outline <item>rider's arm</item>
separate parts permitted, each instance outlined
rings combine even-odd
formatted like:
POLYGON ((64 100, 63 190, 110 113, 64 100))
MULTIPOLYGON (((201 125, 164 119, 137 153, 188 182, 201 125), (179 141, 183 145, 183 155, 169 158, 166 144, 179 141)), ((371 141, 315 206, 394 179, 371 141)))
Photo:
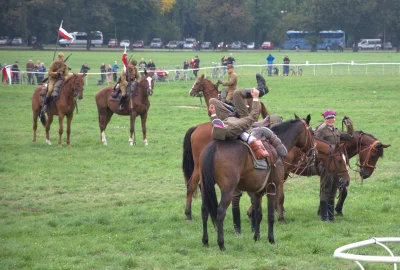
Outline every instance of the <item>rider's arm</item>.
POLYGON ((222 85, 225 86, 229 86, 234 85, 237 81, 237 76, 233 74, 228 78, 228 81, 222 82, 222 85))

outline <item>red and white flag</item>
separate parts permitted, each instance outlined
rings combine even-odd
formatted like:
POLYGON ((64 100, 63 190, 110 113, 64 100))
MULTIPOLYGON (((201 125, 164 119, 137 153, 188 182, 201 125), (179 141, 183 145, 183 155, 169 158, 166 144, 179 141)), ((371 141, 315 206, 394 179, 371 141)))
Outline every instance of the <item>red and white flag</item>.
POLYGON ((8 66, 4 66, 2 69, 2 73, 4 78, 8 78, 9 82, 10 85, 11 83, 11 72, 9 64, 8 66))
POLYGON ((66 30, 62 28, 62 21, 59 29, 58 32, 59 35, 72 42, 73 40, 73 36, 69 34, 66 30))
POLYGON ((127 61, 126 46, 125 47, 125 48, 124 52, 122 56, 122 61, 124 65, 124 70, 126 73, 127 65, 128 65, 127 61))

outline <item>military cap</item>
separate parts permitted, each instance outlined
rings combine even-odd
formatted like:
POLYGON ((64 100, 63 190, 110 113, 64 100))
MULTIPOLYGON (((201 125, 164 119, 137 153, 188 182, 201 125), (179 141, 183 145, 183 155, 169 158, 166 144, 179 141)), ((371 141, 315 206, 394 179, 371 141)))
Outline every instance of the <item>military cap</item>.
POLYGON ((232 64, 228 64, 227 67, 227 69, 234 68, 232 64))
POLYGON ((336 117, 336 112, 330 109, 326 110, 322 115, 324 118, 325 119, 332 117, 336 117))
POLYGON ((134 65, 135 67, 137 65, 137 61, 134 59, 133 58, 130 62, 130 64, 134 65))

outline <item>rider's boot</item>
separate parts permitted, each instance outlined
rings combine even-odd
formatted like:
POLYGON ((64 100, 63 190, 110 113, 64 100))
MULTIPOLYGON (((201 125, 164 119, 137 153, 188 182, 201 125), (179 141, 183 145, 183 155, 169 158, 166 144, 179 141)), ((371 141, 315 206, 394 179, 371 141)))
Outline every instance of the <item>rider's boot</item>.
POLYGON ((267 88, 265 80, 262 75, 257 73, 256 75, 257 85, 257 90, 259 90, 259 97, 261 97, 265 94, 269 92, 268 88, 267 88))
POLYGON ((126 98, 126 96, 121 96, 121 98, 119 104, 119 109, 117 110, 121 111, 124 110, 124 105, 126 98))
POLYGON ((330 222, 335 222, 334 211, 334 200, 329 200, 327 201, 328 207, 328 218, 330 222))
POLYGON ((339 198, 335 208, 337 214, 335 215, 339 216, 343 216, 343 212, 342 211, 344 202, 347 196, 347 188, 345 187, 339 189, 339 198))
POLYGON ((321 217, 321 221, 327 221, 329 220, 328 213, 328 205, 327 201, 320 201, 320 209, 321 217))
POLYGON ((43 108, 43 112, 46 113, 50 105, 50 98, 46 96, 44 99, 43 105, 44 104, 43 108))
POLYGON ((269 156, 269 154, 265 148, 261 140, 254 140, 249 144, 254 153, 255 156, 257 160, 263 160, 269 156))
POLYGON ((233 221, 234 225, 234 231, 235 235, 237 235, 241 234, 241 225, 240 212, 240 208, 232 208, 233 221))

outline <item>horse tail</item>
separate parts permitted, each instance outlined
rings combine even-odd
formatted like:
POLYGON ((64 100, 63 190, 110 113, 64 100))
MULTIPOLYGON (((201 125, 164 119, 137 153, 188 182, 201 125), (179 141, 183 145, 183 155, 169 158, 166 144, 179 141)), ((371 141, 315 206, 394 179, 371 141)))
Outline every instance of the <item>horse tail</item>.
POLYGON ((269 115, 269 113, 267 109, 263 103, 264 102, 260 102, 261 106, 261 114, 264 120, 268 115, 269 115))
POLYGON ((40 116, 38 117, 40 117, 40 121, 44 127, 46 126, 46 122, 47 122, 46 118, 45 113, 41 112, 40 116))
POLYGON ((186 186, 188 186, 189 182, 194 170, 194 161, 192 152, 191 137, 192 133, 196 130, 197 126, 196 126, 189 128, 186 133, 184 138, 183 149, 183 153, 182 168, 185 180, 186 186))
POLYGON ((217 146, 215 141, 211 141, 204 151, 203 160, 203 165, 201 171, 203 188, 202 193, 203 204, 207 207, 212 221, 215 227, 217 220, 217 210, 218 204, 217 197, 214 185, 215 185, 215 181, 214 172, 215 172, 214 165, 215 154, 217 146))

